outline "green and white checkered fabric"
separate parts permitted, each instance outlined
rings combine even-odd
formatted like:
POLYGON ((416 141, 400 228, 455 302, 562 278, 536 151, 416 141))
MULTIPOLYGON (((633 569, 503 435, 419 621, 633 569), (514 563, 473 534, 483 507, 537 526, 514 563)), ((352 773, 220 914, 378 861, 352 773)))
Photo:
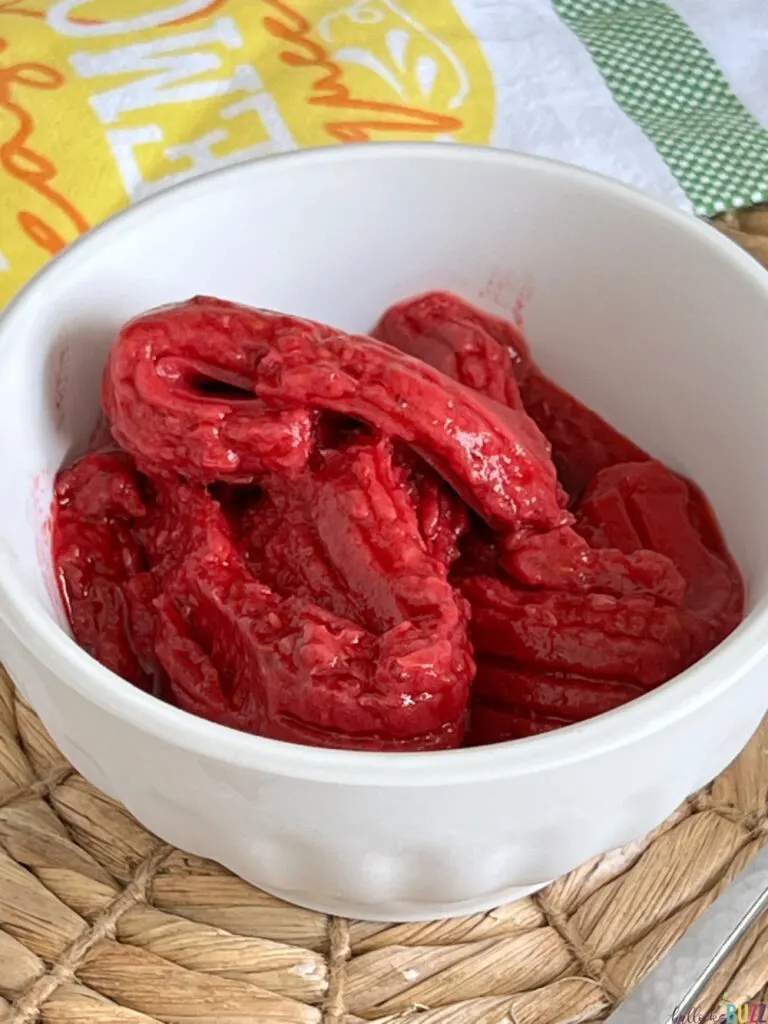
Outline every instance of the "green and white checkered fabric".
MULTIPOLYGON (((554 8, 587 49, 619 106, 638 124, 662 156, 699 215, 712 215, 727 209, 768 200, 768 133, 736 96, 707 49, 680 16, 663 0, 553 0, 554 8)), ((700 0, 720 6, 726 23, 728 0, 700 0)), ((766 32, 768 36, 768 0, 766 4, 766 32)))

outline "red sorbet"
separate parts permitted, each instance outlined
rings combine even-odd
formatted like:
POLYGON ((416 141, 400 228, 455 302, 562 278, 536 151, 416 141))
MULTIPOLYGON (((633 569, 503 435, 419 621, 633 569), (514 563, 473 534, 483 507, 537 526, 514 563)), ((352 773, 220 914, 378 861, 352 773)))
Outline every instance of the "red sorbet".
POLYGON ((538 371, 519 330, 447 293, 435 292, 398 304, 386 312, 369 338, 290 316, 205 297, 151 311, 125 325, 113 347, 104 376, 103 403, 118 448, 88 453, 57 477, 54 504, 54 562, 72 630, 76 640, 108 669, 188 711, 257 735, 314 745, 380 751, 433 750, 535 735, 615 708, 669 679, 702 657, 734 629, 743 616, 743 584, 703 494, 627 440, 538 371))

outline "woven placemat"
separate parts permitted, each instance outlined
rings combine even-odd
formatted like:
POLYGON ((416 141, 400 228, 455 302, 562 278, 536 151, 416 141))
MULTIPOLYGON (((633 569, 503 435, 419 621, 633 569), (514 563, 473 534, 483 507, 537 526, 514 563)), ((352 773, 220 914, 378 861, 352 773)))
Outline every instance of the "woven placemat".
MULTIPOLYGON (((768 719, 739 758, 710 786, 690 798, 650 836, 594 860, 539 893, 483 914, 441 922, 391 925, 334 918, 288 905, 254 888, 216 864, 168 847, 82 778, 65 761, 35 715, 0 668, 0 1020, 5 1024, 156 1024, 354 1024, 362 1020, 385 1024, 584 1024, 604 1019, 768 839, 768 719)), ((744 939, 699 1003, 701 1015, 717 1007, 724 991, 731 1003, 768 1003, 768 920, 744 939)), ((768 265, 768 209, 729 214, 716 225, 768 265)))

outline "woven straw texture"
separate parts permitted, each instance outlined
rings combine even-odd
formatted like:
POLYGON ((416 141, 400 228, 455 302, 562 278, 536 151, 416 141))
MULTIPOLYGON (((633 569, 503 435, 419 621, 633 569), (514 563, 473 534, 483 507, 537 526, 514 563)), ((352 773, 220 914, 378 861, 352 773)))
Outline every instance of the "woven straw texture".
MULTIPOLYGON (((213 863, 168 847, 72 770, 8 678, 0 669, 0 1023, 5 1024, 156 1024, 360 1024, 586 1024, 604 1019, 768 839, 768 719, 738 760, 709 787, 693 796, 649 837, 589 862, 540 893, 487 913, 450 921, 400 925, 374 924, 329 917, 279 902, 213 863)), ((717 1006, 725 990, 731 1003, 768 1002, 768 921, 762 920, 742 942, 700 1003, 701 1011, 717 1006)), ((768 209, 728 214, 716 225, 768 265, 768 209)))

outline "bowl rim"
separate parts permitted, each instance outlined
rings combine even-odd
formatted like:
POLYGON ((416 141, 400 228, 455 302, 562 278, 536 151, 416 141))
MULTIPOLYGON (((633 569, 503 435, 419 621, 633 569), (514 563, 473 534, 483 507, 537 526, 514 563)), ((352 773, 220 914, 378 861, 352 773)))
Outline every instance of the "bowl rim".
MULTIPOLYGON (((678 723, 732 687, 761 660, 768 648, 768 596, 749 612, 742 624, 718 647, 693 666, 655 690, 606 714, 545 734, 483 747, 423 753, 385 753, 308 747, 244 733, 194 716, 137 689, 92 658, 28 596, 13 553, 0 549, 0 615, 20 643, 57 678, 94 705, 167 744, 212 760, 285 777, 353 785, 424 787, 523 776, 570 765, 629 746, 678 723)), ((0 315, 0 346, 12 331, 14 320, 43 293, 49 279, 88 258, 105 236, 128 225, 135 227, 151 220, 157 208, 198 199, 239 179, 279 174, 283 165, 431 160, 448 166, 458 163, 495 164, 547 176, 556 185, 565 183, 600 194, 606 201, 632 206, 655 218, 667 221, 692 243, 707 247, 764 295, 768 315, 768 276, 757 262, 719 232, 692 216, 608 177, 555 160, 481 146, 435 142, 380 142, 357 146, 327 146, 277 154, 222 167, 173 186, 119 211, 52 258, 20 291, 0 315)))

